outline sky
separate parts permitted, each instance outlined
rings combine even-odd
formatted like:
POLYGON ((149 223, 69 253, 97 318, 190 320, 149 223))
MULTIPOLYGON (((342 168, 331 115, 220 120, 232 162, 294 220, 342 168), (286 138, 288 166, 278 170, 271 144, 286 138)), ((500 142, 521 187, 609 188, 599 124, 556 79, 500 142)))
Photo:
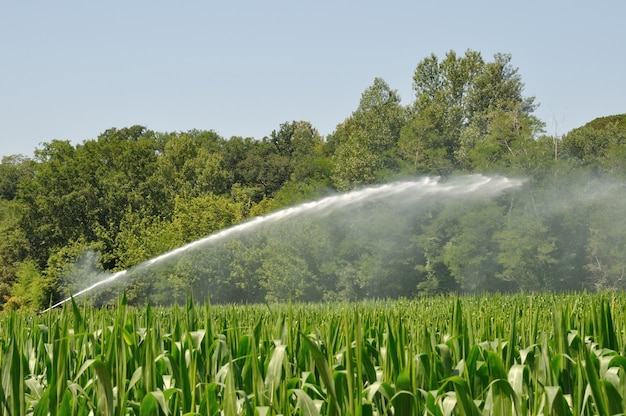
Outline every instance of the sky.
POLYGON ((19 153, 29 157, 44 143, 59 139, 77 144, 97 138, 105 129, 141 125, 158 132, 213 130, 225 138, 236 136, 261 138, 280 128, 281 123, 306 119, 325 137, 357 109, 362 92, 379 76, 400 93, 404 105, 413 102, 412 76, 418 63, 433 53, 442 59, 450 49, 462 55, 468 49, 480 52, 487 62, 497 53, 509 53, 525 85, 524 96, 534 96, 540 105, 534 114, 546 123, 546 133, 561 135, 600 116, 626 113, 626 56, 624 52, 626 4, 623 0, 578 1, 547 0, 509 1, 502 0, 378 1, 319 0, 315 1, 163 1, 159 0, 107 1, 0 1, 0 157, 19 153))

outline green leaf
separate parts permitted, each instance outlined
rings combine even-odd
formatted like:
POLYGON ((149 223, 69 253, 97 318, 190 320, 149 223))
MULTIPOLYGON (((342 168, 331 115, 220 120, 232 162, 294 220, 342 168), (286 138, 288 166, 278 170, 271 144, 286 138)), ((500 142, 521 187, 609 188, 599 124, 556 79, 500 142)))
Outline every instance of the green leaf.
POLYGON ((271 359, 266 371, 265 385, 266 389, 270 391, 270 394, 273 394, 274 390, 278 388, 282 379, 282 373, 286 355, 286 345, 281 345, 278 341, 274 349, 271 359))
POLYGON ((519 364, 514 364, 509 370, 508 377, 508 381, 512 389, 518 397, 522 396, 526 378, 527 378, 528 369, 526 366, 519 364))
POLYGON ((74 401, 74 397, 69 389, 67 389, 64 394, 61 403, 59 410, 60 415, 68 415, 72 414, 72 402, 74 401))
POLYGON ((98 393, 98 409, 100 414, 112 416, 114 414, 113 399, 113 389, 110 374, 103 362, 99 360, 95 360, 93 363, 93 367, 97 377, 98 393))
POLYGON ((461 408, 462 414, 470 416, 476 416, 480 415, 480 412, 473 401, 473 398, 469 387, 465 379, 461 377, 457 376, 453 376, 446 379, 440 391, 449 384, 452 384, 454 390, 456 395, 457 401, 461 408))
POLYGON ((511 386, 505 379, 497 379, 490 384, 488 394, 484 404, 483 415, 493 415, 497 416, 512 415, 517 415, 521 414, 520 400, 511 386))
POLYGON ((544 411, 546 415, 547 414, 557 416, 569 416, 572 414, 570 409, 565 399, 559 386, 545 386, 544 388, 546 399, 544 411))
POLYGON ((585 357, 584 366, 585 373, 587 376, 588 387, 590 388, 593 399, 599 414, 604 415, 608 415, 608 405, 606 396, 598 376, 596 367, 592 359, 592 354, 588 348, 584 348, 585 357))
POLYGON ((623 400, 619 392, 613 384, 608 381, 604 380, 602 383, 607 398, 607 402, 609 409, 609 414, 614 415, 618 415, 624 414, 623 400))
POLYGON ((159 416, 159 405, 158 401, 154 395, 149 391, 144 397, 141 403, 139 416, 159 416))
POLYGON ((320 416, 320 412, 317 408, 311 397, 306 394, 307 393, 300 389, 294 389, 289 391, 297 396, 297 408, 300 409, 302 416, 320 416))
POLYGON ((339 415, 342 411, 339 407, 338 399, 336 393, 332 372, 325 356, 315 342, 303 334, 301 334, 302 342, 308 349, 312 355, 317 369, 331 399, 339 415))

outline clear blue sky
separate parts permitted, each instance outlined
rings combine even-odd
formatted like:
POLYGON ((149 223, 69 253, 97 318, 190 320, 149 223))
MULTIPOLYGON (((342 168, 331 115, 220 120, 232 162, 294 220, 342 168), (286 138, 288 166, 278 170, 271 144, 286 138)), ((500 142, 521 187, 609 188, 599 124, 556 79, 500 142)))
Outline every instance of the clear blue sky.
POLYGON ((160 132, 211 128, 227 139, 234 135, 263 138, 285 121, 308 120, 325 136, 357 108, 361 94, 379 76, 400 93, 405 105, 413 101, 412 76, 417 63, 433 52, 441 58, 449 49, 461 53, 468 49, 479 51, 487 61, 497 52, 509 53, 525 84, 525 96, 534 96, 541 105, 535 114, 547 124, 547 132, 562 134, 599 116, 626 113, 626 53, 626 1, 531 0, 524 2, 474 0, 410 1, 181 1, 34 1, 2 1, 0 5, 0 156, 19 153, 29 156, 40 143, 64 138, 76 143, 95 138, 107 128, 139 124, 160 132))

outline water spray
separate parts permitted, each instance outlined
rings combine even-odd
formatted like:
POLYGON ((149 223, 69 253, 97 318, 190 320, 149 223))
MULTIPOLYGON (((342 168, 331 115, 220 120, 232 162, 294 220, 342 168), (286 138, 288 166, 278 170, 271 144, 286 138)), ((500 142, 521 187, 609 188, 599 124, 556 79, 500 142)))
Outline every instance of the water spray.
POLYGON ((286 208, 264 216, 260 216, 189 243, 153 258, 129 269, 120 271, 110 275, 104 274, 102 280, 49 307, 40 313, 59 307, 75 298, 116 280, 137 270, 143 270, 193 249, 207 245, 254 229, 261 226, 276 223, 295 216, 305 214, 323 216, 342 208, 369 201, 383 200, 397 195, 401 195, 409 199, 413 197, 416 201, 428 195, 442 194, 452 197, 468 195, 480 191, 482 197, 496 194, 508 188, 520 186, 525 180, 507 178, 498 176, 491 177, 482 175, 468 175, 441 182, 440 177, 427 177, 416 180, 396 182, 378 186, 369 187, 341 194, 325 197, 317 200, 286 208))

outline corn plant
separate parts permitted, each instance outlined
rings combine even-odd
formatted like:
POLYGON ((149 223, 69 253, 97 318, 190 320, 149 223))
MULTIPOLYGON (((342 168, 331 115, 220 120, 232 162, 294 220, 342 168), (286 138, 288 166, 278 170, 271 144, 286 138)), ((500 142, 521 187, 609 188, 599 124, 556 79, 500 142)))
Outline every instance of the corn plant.
POLYGON ((72 302, 37 317, 11 311, 0 316, 0 411, 2 415, 385 415, 593 415, 623 414, 626 410, 626 295, 621 293, 532 294, 422 298, 409 300, 345 303, 270 305, 199 305, 189 300, 185 305, 163 308, 147 305, 142 308, 129 307, 123 295, 114 309, 95 309, 72 302))

